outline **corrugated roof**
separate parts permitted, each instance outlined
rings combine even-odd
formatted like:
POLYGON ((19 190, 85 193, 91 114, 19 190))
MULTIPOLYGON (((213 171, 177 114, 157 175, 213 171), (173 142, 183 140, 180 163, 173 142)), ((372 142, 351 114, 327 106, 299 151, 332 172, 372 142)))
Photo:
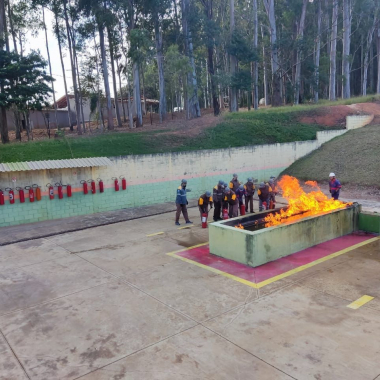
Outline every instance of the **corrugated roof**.
POLYGON ((92 167, 109 166, 113 165, 112 161, 106 157, 93 157, 91 158, 72 159, 58 160, 35 161, 27 162, 5 163, 0 163, 0 172, 5 172, 28 171, 33 170, 56 169, 69 168, 88 167, 92 167))

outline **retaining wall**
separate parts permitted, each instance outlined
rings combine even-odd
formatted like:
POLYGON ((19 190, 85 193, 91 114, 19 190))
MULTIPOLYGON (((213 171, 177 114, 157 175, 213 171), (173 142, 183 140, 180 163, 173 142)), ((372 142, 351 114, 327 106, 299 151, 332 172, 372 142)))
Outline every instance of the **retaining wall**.
POLYGON ((6 194, 5 205, 0 206, 0 227, 5 226, 93 213, 174 201, 181 178, 186 178, 190 189, 189 198, 198 198, 201 193, 212 188, 221 179, 229 182, 233 173, 238 173, 241 181, 246 181, 247 177, 253 177, 259 181, 267 179, 272 175, 276 176, 295 161, 319 147, 323 143, 345 132, 345 130, 317 132, 317 140, 279 144, 252 146, 238 148, 162 154, 115 157, 111 158, 113 165, 108 167, 77 168, 53 170, 42 170, 0 173, 0 188, 13 187, 24 187, 35 183, 42 187, 42 201, 30 203, 26 196, 25 203, 20 203, 16 192, 16 203, 11 205, 6 194), (55 189, 55 199, 49 200, 46 183, 72 184, 73 195, 68 199, 64 190, 64 198, 59 200, 55 189), (101 178, 105 185, 105 192, 100 194, 97 185, 97 193, 84 195, 80 181, 101 178), (126 176, 128 190, 115 192, 112 177, 126 176))

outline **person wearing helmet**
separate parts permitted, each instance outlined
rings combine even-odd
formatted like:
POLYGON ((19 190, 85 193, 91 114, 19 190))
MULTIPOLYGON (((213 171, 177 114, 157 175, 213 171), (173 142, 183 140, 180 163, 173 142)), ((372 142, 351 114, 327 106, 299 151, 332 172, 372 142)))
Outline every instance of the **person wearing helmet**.
POLYGON ((263 182, 262 181, 259 185, 258 193, 259 201, 259 211, 263 211, 264 208, 264 206, 267 211, 269 207, 269 199, 271 190, 269 185, 263 182))
POLYGON ((219 180, 218 184, 213 188, 213 195, 214 209, 213 220, 216 221, 222 220, 221 216, 222 202, 223 202, 225 185, 223 180, 219 180))
POLYGON ((240 208, 240 207, 243 203, 243 197, 246 197, 246 191, 244 187, 244 185, 240 185, 236 192, 235 192, 239 202, 239 210, 240 208))
POLYGON ((181 211, 186 222, 186 224, 192 224, 188 217, 187 206, 188 203, 187 198, 187 192, 189 192, 192 190, 186 189, 187 184, 187 180, 183 179, 181 182, 181 184, 177 189, 176 204, 177 208, 175 221, 175 225, 179 226, 180 225, 179 220, 181 213, 181 211))
POLYGON ((338 200, 339 198, 340 191, 341 187, 341 185, 340 181, 336 179, 335 173, 330 173, 329 176, 329 190, 334 200, 338 200))
POLYGON ((198 201, 198 204, 201 217, 202 217, 202 213, 208 213, 208 207, 210 204, 210 211, 213 207, 213 199, 210 191, 206 191, 205 193, 201 195, 198 201))
POLYGON ((268 182, 269 187, 270 187, 269 202, 269 208, 274 209, 275 207, 276 200, 275 197, 276 196, 278 192, 274 178, 276 177, 270 177, 270 179, 268 182))
POLYGON ((255 192, 255 187, 254 183, 253 178, 249 178, 248 177, 247 182, 244 186, 246 193, 245 200, 245 204, 246 212, 248 212, 248 205, 250 206, 250 210, 249 212, 254 213, 253 202, 253 196, 255 192))
POLYGON ((235 173, 234 172, 233 177, 229 184, 229 188, 235 192, 236 192, 236 191, 239 187, 241 184, 238 180, 238 175, 235 173))
POLYGON ((223 201, 224 206, 222 207, 227 208, 228 206, 229 212, 229 217, 231 218, 236 217, 238 216, 238 212, 239 202, 237 197, 234 191, 228 187, 225 189, 224 196, 224 203, 223 201))

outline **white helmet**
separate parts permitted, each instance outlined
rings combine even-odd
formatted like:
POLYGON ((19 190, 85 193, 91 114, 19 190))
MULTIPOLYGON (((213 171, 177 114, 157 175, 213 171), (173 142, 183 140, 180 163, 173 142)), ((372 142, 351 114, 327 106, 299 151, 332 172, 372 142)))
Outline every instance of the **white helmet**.
POLYGON ((335 177, 335 174, 331 172, 329 175, 329 177, 335 177))

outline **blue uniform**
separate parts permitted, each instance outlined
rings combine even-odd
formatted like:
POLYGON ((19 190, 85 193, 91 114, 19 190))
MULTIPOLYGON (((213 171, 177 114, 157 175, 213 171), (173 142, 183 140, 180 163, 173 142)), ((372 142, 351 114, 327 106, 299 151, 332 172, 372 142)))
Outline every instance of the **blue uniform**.
POLYGON ((186 189, 182 188, 182 186, 179 186, 177 190, 176 200, 176 204, 185 205, 187 204, 187 193, 186 189))
POLYGON ((247 194, 247 193, 245 189, 241 190, 239 187, 235 192, 236 195, 239 201, 240 206, 242 203, 243 205, 243 196, 246 196, 247 194))
POLYGON ((329 181, 329 184, 330 192, 332 196, 335 200, 338 200, 339 196, 339 194, 341 187, 340 181, 336 179, 332 179, 334 180, 329 181))

